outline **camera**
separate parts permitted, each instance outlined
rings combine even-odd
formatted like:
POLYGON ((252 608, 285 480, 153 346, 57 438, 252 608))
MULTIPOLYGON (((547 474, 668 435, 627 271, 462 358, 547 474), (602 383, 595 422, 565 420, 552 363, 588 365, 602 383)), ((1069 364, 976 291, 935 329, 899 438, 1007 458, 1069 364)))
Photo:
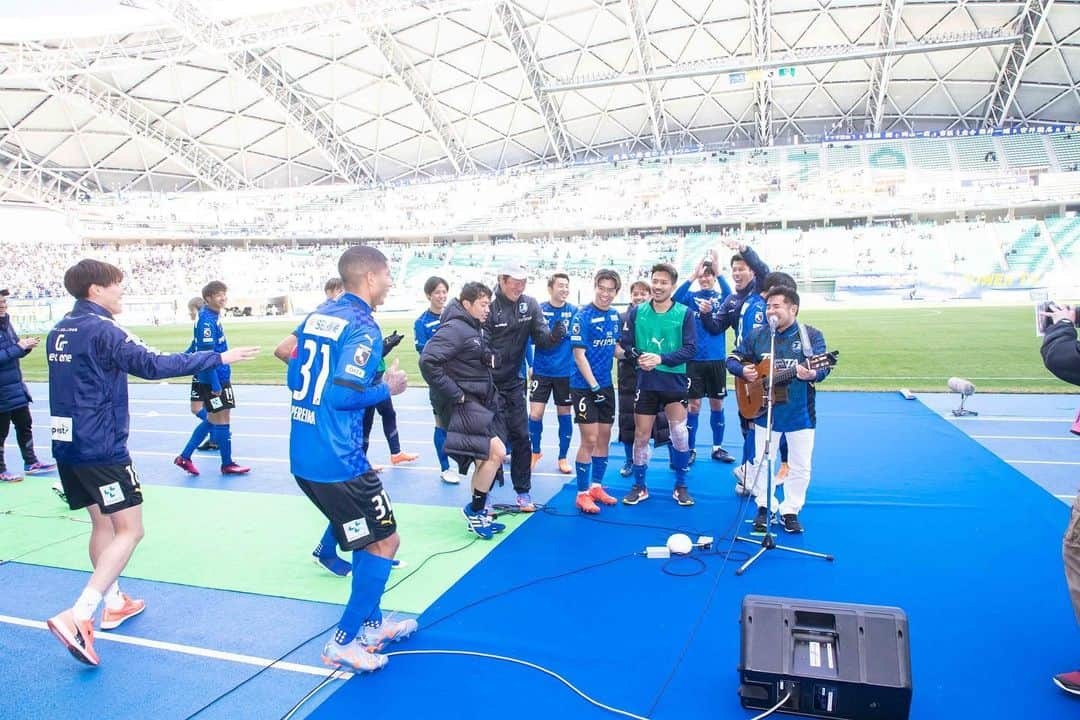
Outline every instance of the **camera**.
POLYGON ((702 264, 702 271, 709 274, 716 275, 716 273, 711 259, 705 259, 702 264))
MULTIPOLYGON (((1035 314, 1037 335, 1043 336, 1053 323, 1052 318, 1044 316, 1044 313, 1048 313, 1056 311, 1060 309, 1059 305, 1052 301, 1045 301, 1037 304, 1035 314)), ((1080 309, 1073 307, 1073 313, 1072 322, 1074 326, 1080 328, 1080 309)))

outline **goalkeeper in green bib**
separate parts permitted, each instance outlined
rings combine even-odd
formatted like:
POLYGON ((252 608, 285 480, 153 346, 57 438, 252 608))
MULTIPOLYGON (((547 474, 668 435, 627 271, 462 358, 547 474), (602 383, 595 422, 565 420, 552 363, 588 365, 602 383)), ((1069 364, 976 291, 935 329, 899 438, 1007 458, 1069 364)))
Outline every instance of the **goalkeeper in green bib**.
POLYGON ((658 263, 651 268, 651 300, 634 307, 627 312, 620 341, 627 358, 637 362, 637 390, 634 403, 634 421, 635 427, 632 466, 633 485, 622 501, 625 505, 635 505, 649 498, 646 482, 646 474, 649 458, 649 443, 657 414, 663 411, 669 423, 672 464, 676 474, 673 498, 681 507, 695 504, 688 491, 686 480, 690 457, 687 418, 688 383, 686 363, 695 357, 696 337, 692 315, 686 305, 674 302, 672 297, 678 277, 676 269, 668 263, 658 263))

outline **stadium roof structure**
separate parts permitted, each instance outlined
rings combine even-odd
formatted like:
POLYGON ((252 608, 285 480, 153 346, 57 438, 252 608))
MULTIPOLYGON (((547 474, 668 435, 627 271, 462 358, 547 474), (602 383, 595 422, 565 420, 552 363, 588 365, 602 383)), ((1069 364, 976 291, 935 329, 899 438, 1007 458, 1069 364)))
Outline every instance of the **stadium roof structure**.
POLYGON ((496 171, 507 167, 576 161, 710 144, 769 145, 839 133, 980 128, 1080 121, 1080 2, 1060 0, 995 1, 867 0, 409 0, 36 0, 32 3, 0 2, 0 201, 57 205, 88 194, 123 191, 243 190, 335 183, 363 184, 496 171))

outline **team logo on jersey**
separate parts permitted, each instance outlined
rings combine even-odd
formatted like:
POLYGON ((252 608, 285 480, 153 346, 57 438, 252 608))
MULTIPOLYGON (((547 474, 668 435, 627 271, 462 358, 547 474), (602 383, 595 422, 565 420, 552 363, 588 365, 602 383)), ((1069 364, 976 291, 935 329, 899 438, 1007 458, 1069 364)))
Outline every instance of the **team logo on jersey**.
POLYGON ((371 347, 363 345, 358 345, 354 353, 353 360, 355 364, 362 367, 366 365, 371 357, 372 351, 371 347))
POLYGON ((791 348, 795 352, 801 352, 801 341, 797 339, 792 342, 791 348))
POLYGON ((204 339, 208 339, 212 338, 212 329, 209 325, 204 328, 204 332, 203 335, 204 339))
POLYGON ((346 541, 350 543, 371 535, 365 518, 357 518, 342 525, 346 539, 346 541))
POLYGON ((102 504, 107 507, 124 501, 125 495, 118 481, 101 487, 102 504))
POLYGON ((581 327, 579 322, 574 322, 573 326, 571 331, 573 335, 578 336, 581 334, 581 327))
POLYGON ((528 304, 523 301, 519 302, 518 309, 519 313, 523 315, 525 314, 528 308, 528 304))
POLYGON ((754 324, 764 324, 764 316, 763 312, 759 311, 755 313, 754 320, 754 324))

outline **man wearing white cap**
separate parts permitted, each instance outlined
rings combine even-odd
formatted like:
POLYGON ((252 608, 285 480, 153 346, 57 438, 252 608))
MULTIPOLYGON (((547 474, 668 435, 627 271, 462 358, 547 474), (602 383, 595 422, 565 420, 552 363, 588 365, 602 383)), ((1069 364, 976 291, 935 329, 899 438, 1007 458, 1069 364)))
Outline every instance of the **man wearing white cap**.
POLYGON ((502 399, 501 403, 508 431, 511 457, 511 479, 517 495, 517 503, 521 511, 531 512, 536 509, 530 497, 531 487, 531 441, 528 429, 528 415, 525 396, 525 382, 520 373, 528 338, 539 348, 548 349, 558 344, 568 331, 563 323, 550 330, 537 301, 523 293, 529 273, 521 262, 510 260, 501 265, 498 274, 498 285, 484 329, 489 334, 491 346, 498 357, 493 373, 494 383, 502 399))

